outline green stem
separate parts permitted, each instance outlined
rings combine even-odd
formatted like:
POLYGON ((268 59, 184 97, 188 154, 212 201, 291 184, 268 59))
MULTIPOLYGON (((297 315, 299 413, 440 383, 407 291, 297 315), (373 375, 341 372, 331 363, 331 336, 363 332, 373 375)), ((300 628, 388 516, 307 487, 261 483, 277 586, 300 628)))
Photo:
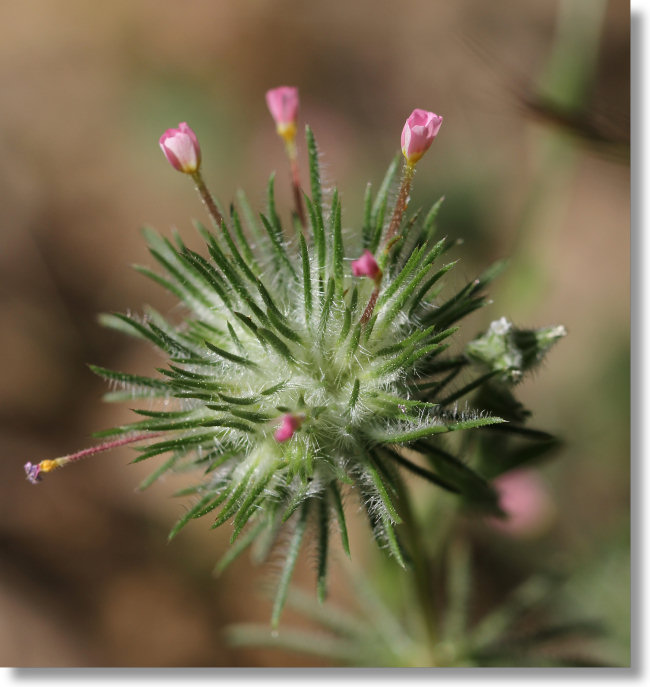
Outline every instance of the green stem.
POLYGON ((405 487, 401 478, 397 478, 396 483, 399 501, 399 511, 403 521, 403 527, 408 544, 409 552, 412 560, 416 591, 427 635, 432 665, 435 665, 434 649, 437 639, 436 623, 432 585, 433 574, 427 554, 422 534, 412 508, 408 491, 405 487))

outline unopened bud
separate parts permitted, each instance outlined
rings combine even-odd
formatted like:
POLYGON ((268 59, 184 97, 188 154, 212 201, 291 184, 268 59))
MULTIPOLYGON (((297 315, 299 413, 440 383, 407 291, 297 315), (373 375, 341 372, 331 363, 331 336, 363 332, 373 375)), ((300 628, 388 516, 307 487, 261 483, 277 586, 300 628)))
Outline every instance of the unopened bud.
POLYGON ((303 419, 298 416, 290 414, 285 414, 282 419, 282 422, 279 428, 274 432, 274 438, 279 442, 284 442, 289 440, 300 427, 302 425, 303 419))
POLYGON ((160 146, 165 156, 171 165, 178 171, 188 174, 193 174, 198 171, 201 163, 201 153, 197 138, 193 130, 184 121, 175 128, 168 129, 159 139, 160 146))
POLYGON ((413 166, 424 154, 429 148, 437 135, 443 121, 443 117, 431 112, 420 109, 415 109, 406 121, 402 133, 401 140, 402 152, 409 166, 413 166))
POLYGON ((371 252, 367 250, 365 250, 361 257, 351 263, 353 275, 357 277, 368 277, 376 281, 381 277, 382 272, 375 258, 371 252))

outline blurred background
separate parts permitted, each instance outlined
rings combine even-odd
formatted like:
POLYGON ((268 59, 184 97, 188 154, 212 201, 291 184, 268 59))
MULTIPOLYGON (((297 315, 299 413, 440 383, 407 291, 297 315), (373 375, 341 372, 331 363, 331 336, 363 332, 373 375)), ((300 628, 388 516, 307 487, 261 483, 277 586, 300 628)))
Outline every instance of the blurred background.
MULTIPOLYGON (((288 218, 291 198, 283 151, 263 99, 266 89, 285 84, 300 87, 302 122, 310 122, 322 150, 326 179, 341 189, 345 225, 351 234, 360 227, 365 182, 379 183, 398 146, 403 121, 416 106, 445 115, 440 137, 418 169, 412 207, 446 196, 439 220, 440 234, 465 238, 456 279, 473 278, 493 260, 509 256, 511 266, 491 289, 494 303, 463 323, 466 340, 503 314, 522 327, 563 323, 570 333, 550 354, 542 370, 518 388, 520 398, 534 411, 534 424, 563 438, 561 454, 538 469, 553 502, 555 517, 544 531, 522 542, 486 527, 480 530, 481 550, 494 552, 477 558, 483 580, 501 576, 505 559, 516 566, 556 565, 567 574, 571 604, 608 627, 597 648, 603 661, 622 666, 629 661, 629 38, 629 4, 621 0, 456 0, 368 0, 303 3, 296 0, 250 0, 243 2, 116 0, 109 2, 30 0, 5 6, 0 51, 0 185, 2 189, 0 252, 0 664, 18 666, 207 666, 324 665, 327 661, 266 650, 231 648, 222 630, 232 622, 269 620, 270 604, 259 592, 268 582, 269 568, 255 568, 244 556, 218 581, 210 573, 230 535, 199 519, 168 545, 165 536, 187 504, 170 494, 184 482, 169 478, 141 494, 135 488, 154 466, 128 464, 134 455, 127 449, 79 463, 33 487, 24 480, 23 463, 63 455, 92 444, 91 432, 131 419, 128 408, 101 403, 105 385, 88 370, 86 363, 146 374, 161 363, 145 345, 101 328, 95 319, 101 311, 139 311, 145 302, 167 313, 175 303, 128 265, 150 261, 138 228, 149 223, 164 232, 173 226, 197 246, 190 220, 204 215, 189 180, 169 168, 157 145, 159 134, 180 121, 188 121, 201 139, 206 181, 226 204, 240 186, 261 209, 268 173, 277 168, 279 201, 288 218)), ((372 579, 376 560, 361 518, 352 533, 355 561, 372 579)), ((298 585, 312 592, 314 566, 307 556, 297 576, 298 585)), ((333 599, 350 597, 344 575, 334 578, 333 599)))

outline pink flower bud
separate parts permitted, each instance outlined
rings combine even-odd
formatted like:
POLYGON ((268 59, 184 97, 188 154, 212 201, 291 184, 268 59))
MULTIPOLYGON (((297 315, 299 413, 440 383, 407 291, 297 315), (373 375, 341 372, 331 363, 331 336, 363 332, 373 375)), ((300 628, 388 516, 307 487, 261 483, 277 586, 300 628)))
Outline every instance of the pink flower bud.
POLYGON ((351 263, 354 276, 359 277, 368 277, 376 281, 380 278, 382 272, 375 258, 371 252, 367 250, 365 250, 361 257, 351 263))
POLYGON ((161 148, 165 156, 171 165, 178 171, 188 174, 193 174, 198 170, 201 162, 201 153, 197 138, 192 129, 184 121, 175 128, 169 129, 160 137, 159 142, 161 148))
POLYGON ((409 165, 413 165, 421 158, 431 145, 439 130, 443 121, 443 117, 421 109, 415 109, 406 121, 402 132, 401 141, 402 151, 406 160, 409 165))
POLYGON ((278 134, 287 141, 293 140, 295 136, 299 105, 298 90, 296 87, 283 86, 267 91, 266 96, 266 100, 268 108, 276 124, 278 134))
POLYGON ((280 426, 273 435, 277 442, 284 442, 289 440, 300 427, 303 421, 303 419, 297 416, 289 414, 285 414, 282 419, 282 422, 280 426))
POLYGON ((491 519, 490 524, 504 533, 519 538, 533 538, 542 534, 549 526, 555 513, 555 508, 547 489, 536 471, 530 470, 515 470, 498 477, 493 484, 499 495, 499 505, 506 515, 507 519, 491 519))

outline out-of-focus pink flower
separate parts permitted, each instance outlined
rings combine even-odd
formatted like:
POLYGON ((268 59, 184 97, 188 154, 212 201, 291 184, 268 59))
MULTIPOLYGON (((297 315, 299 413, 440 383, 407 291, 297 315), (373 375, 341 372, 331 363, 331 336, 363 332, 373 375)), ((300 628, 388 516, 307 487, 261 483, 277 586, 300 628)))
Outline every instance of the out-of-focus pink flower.
POLYGON ((376 281, 381 276, 381 270, 375 258, 371 252, 367 250, 365 250, 361 257, 351 263, 353 275, 357 277, 368 277, 376 281))
POLYGON ((431 112, 420 109, 415 109, 406 121, 402 131, 401 140, 402 151, 406 160, 409 165, 413 165, 421 158, 431 145, 434 139, 437 135, 443 121, 443 117, 431 112))
POLYGON ((532 470, 514 470, 499 477, 494 481, 494 485, 499 495, 499 504, 501 508, 507 515, 506 519, 490 518, 490 524, 497 529, 512 536, 523 538, 534 538, 544 533, 550 525, 555 514, 555 507, 544 483, 536 472, 532 470))
POLYGON ((284 442, 289 440, 300 427, 302 425, 303 419, 298 416, 290 414, 285 414, 282 419, 282 422, 279 428, 274 432, 274 438, 279 442, 284 442))
POLYGON ((171 165, 178 171, 188 174, 193 174, 199 169, 201 161, 201 153, 197 138, 192 129, 184 121, 175 128, 168 129, 159 139, 160 146, 165 156, 171 165))
POLYGON ((299 104, 298 90, 296 87, 282 86, 267 91, 266 96, 266 100, 268 108, 276 124, 278 134, 286 140, 292 140, 296 135, 299 104))

